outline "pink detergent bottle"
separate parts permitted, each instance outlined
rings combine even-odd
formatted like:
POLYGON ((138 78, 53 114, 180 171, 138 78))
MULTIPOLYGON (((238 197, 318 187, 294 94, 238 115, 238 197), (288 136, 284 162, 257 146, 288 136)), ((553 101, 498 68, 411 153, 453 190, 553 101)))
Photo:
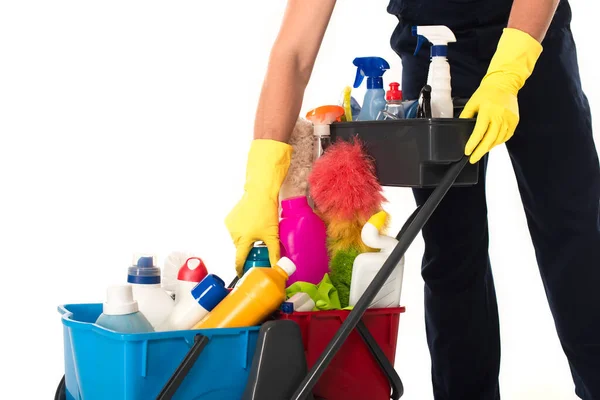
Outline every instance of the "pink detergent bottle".
POLYGON ((326 227, 323 221, 317 216, 309 205, 306 195, 282 200, 282 213, 279 228, 281 247, 281 256, 291 259, 296 266, 296 271, 287 281, 288 286, 298 281, 316 284, 320 283, 325 274, 329 272, 329 260, 326 242, 326 227))

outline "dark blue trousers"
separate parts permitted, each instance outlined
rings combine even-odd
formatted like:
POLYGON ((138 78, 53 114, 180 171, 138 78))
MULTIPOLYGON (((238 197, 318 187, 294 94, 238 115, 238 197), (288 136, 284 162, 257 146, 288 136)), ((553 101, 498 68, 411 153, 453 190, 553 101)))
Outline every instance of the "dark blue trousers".
MULTIPOLYGON (((570 8, 564 0, 543 43, 544 49, 533 74, 519 94, 520 122, 514 136, 506 144, 516 176, 543 283, 561 344, 569 362, 578 396, 586 400, 600 400, 600 167, 592 132, 590 108, 581 87, 575 46, 570 29, 570 8)), ((422 268, 425 290, 426 331, 432 362, 432 379, 436 400, 496 400, 500 398, 498 383, 500 356, 500 342, 498 312, 488 248, 488 231, 485 175, 486 157, 481 163, 480 183, 472 187, 451 189, 423 230, 425 246, 422 268)), ((453 96, 468 98, 478 86, 486 70, 507 19, 470 27, 463 22, 454 24, 451 13, 433 12, 436 1, 428 8, 410 10, 412 0, 391 1, 388 11, 399 15, 400 22, 391 40, 392 46, 403 59, 403 91, 407 98, 415 98, 426 81, 429 49, 424 47, 417 57, 413 56, 415 40, 410 34, 410 26, 415 23, 448 25, 457 33, 458 44, 450 45, 448 56, 452 73, 453 96), (433 17, 425 23, 429 12, 433 17)), ((416 202, 423 205, 431 190, 414 190, 416 202)), ((456 2, 438 1, 448 7, 456 2)))

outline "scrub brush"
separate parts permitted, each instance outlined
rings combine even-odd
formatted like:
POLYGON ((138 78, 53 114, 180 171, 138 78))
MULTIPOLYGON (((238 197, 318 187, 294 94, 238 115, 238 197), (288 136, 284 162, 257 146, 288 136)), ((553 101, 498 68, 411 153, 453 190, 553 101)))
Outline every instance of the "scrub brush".
MULTIPOLYGON (((387 201, 382 193, 383 189, 376 177, 373 160, 367 155, 361 141, 356 138, 351 142, 339 141, 330 146, 323 156, 316 161, 309 177, 310 194, 314 201, 317 212, 327 225, 327 241, 330 258, 330 269, 332 282, 340 294, 340 300, 342 307, 348 306, 353 261, 358 254, 375 250, 366 246, 361 239, 362 228, 371 216, 383 210, 382 204, 387 201)), ((386 216, 385 227, 390 223, 386 216)))

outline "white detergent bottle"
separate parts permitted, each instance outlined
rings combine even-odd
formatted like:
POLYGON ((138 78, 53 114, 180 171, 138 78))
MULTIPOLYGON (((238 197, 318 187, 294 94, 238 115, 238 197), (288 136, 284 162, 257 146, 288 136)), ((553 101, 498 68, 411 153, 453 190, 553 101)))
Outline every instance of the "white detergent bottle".
POLYGON ((448 43, 456 42, 455 35, 448 27, 440 25, 432 26, 417 26, 412 28, 412 34, 418 37, 418 42, 415 56, 426 39, 431 43, 431 60, 428 73, 427 84, 432 87, 431 98, 432 118, 454 118, 454 113, 451 89, 451 83, 450 66, 447 59, 447 53, 448 43))
POLYGON ((169 316, 156 330, 161 331, 186 330, 190 329, 210 312, 229 294, 229 290, 225 286, 224 281, 215 275, 209 274, 190 291, 190 295, 181 298, 169 316))
POLYGON ((153 332, 154 330, 150 323, 139 311, 138 304, 133 298, 132 287, 129 285, 115 285, 108 288, 106 300, 103 306, 103 313, 96 319, 96 324, 105 328, 116 332, 129 334, 132 333, 144 333, 153 332))
MULTIPOLYGON (((350 288, 349 305, 354 307, 381 268, 395 247, 398 242, 395 238, 380 234, 380 230, 384 225, 387 214, 385 211, 381 211, 370 218, 368 222, 363 226, 361 233, 361 239, 368 246, 375 249, 382 249, 378 252, 368 252, 359 254, 354 261, 353 266, 350 288)), ((402 258, 369 306, 369 308, 383 308, 398 307, 400 303, 404 266, 404 256, 402 258)))
POLYGON ((150 255, 135 255, 133 265, 128 268, 128 274, 127 281, 132 287, 134 299, 138 302, 140 312, 145 316, 155 329, 169 316, 174 307, 174 301, 170 295, 161 287, 161 273, 160 268, 156 266, 155 257, 150 255))
POLYGON ((175 305, 184 297, 188 297, 188 300, 192 299, 191 296, 191 290, 208 275, 207 269, 202 259, 198 257, 189 257, 178 271, 175 295, 175 305))

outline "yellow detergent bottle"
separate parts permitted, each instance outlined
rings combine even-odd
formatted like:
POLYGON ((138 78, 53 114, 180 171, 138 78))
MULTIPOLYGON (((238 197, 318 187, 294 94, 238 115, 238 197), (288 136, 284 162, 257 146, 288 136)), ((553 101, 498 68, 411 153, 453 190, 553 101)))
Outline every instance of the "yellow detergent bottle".
POLYGON ((282 257, 277 264, 271 268, 252 268, 242 277, 235 288, 205 317, 195 325, 192 329, 232 328, 253 326, 261 323, 286 300, 286 285, 288 278, 297 270, 295 265, 288 257, 282 257))

